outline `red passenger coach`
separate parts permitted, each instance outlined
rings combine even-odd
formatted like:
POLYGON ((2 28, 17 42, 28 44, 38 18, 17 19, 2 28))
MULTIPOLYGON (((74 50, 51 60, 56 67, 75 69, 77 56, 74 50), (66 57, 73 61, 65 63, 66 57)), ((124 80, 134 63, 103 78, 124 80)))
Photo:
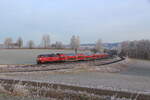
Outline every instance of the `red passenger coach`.
POLYGON ((86 60, 86 58, 85 54, 77 54, 76 56, 78 57, 76 59, 79 61, 86 60))
POLYGON ((85 60, 93 60, 93 54, 89 53, 85 53, 85 60))
POLYGON ((66 55, 61 53, 57 53, 57 54, 59 57, 59 61, 66 61, 67 60, 67 56, 66 55))
POLYGON ((66 61, 76 61, 77 60, 77 56, 74 54, 65 54, 66 56, 66 61))
POLYGON ((88 53, 84 54, 64 54, 58 53, 56 54, 43 54, 38 56, 37 58, 37 62, 38 64, 42 63, 53 62, 60 62, 75 61, 79 61, 92 60, 105 58, 109 57, 109 55, 105 53, 101 53, 91 54, 88 53))

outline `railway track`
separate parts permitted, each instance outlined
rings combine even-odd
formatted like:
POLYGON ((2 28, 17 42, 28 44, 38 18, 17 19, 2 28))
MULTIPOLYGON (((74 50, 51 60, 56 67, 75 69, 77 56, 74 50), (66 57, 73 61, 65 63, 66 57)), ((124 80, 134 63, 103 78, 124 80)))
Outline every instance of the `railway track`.
POLYGON ((120 60, 118 60, 106 63, 102 64, 96 64, 98 65, 94 64, 97 66, 106 65, 115 63, 125 60, 125 58, 120 58, 120 60))
POLYGON ((125 60, 125 58, 121 58, 116 60, 110 61, 109 60, 109 59, 93 60, 89 61, 85 61, 69 62, 58 63, 44 64, 40 64, 25 66, 16 66, 12 68, 11 67, 7 69, 0 69, 0 73, 10 73, 25 72, 31 72, 46 71, 51 71, 58 70, 69 69, 73 69, 75 67, 80 65, 81 64, 85 64, 93 66, 98 66, 111 64, 119 62, 125 60))

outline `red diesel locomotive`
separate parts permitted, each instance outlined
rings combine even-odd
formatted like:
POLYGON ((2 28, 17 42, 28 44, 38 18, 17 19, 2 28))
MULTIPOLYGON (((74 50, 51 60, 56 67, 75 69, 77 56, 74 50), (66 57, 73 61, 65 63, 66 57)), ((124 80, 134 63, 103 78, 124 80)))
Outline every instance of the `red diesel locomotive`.
POLYGON ((105 53, 101 53, 91 54, 86 53, 88 54, 62 54, 64 53, 60 54, 62 53, 59 53, 55 54, 43 54, 38 56, 37 59, 37 64, 45 63, 52 62, 60 62, 75 61, 81 61, 82 60, 83 61, 88 60, 92 60, 105 58, 109 57, 109 55, 105 53))

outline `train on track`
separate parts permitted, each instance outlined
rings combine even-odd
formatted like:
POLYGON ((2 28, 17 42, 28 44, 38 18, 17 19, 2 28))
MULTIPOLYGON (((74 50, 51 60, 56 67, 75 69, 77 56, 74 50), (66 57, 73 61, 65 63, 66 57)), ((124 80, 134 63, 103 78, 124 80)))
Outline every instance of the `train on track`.
POLYGON ((91 54, 87 53, 85 54, 79 53, 81 54, 68 54, 59 53, 55 54, 42 54, 37 56, 37 64, 49 63, 52 62, 62 62, 77 61, 82 61, 95 60, 99 59, 108 58, 109 56, 109 54, 105 53, 101 53, 91 54))

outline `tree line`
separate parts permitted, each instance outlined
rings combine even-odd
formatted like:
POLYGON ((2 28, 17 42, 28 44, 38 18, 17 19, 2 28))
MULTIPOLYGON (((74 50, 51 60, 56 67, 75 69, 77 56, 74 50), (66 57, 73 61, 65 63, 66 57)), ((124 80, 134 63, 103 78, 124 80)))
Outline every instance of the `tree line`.
POLYGON ((5 38, 4 42, 3 45, 4 43, 4 48, 31 48, 29 49, 38 48, 46 48, 44 49, 53 48, 63 48, 63 43, 60 41, 56 41, 56 43, 52 44, 51 45, 50 36, 48 35, 43 35, 41 39, 41 42, 38 46, 36 42, 35 44, 35 41, 31 40, 29 40, 25 43, 23 39, 20 37, 16 40, 18 41, 13 41, 13 39, 11 37, 5 38))
MULTIPOLYGON (((17 40, 17 41, 14 42, 12 38, 8 37, 9 38, 5 38, 4 42, 3 45, 4 43, 4 48, 9 48, 7 49, 14 48, 30 48, 28 49, 41 48, 48 49, 52 48, 61 49, 66 48, 64 44, 60 41, 56 41, 55 43, 51 44, 51 42, 50 35, 46 34, 47 35, 43 35, 41 39, 41 43, 38 45, 32 40, 30 40, 25 43, 23 39, 20 36, 17 40)), ((80 47, 80 37, 78 36, 73 35, 70 40, 69 48, 74 49, 75 51, 76 54, 77 52, 80 47)), ((95 44, 95 47, 90 50, 95 53, 98 52, 103 52, 103 45, 101 40, 99 39, 98 39, 95 44)))
POLYGON ((140 40, 138 41, 125 41, 121 43, 121 50, 120 55, 123 56, 127 56, 131 58, 146 59, 150 59, 150 40, 140 40))

